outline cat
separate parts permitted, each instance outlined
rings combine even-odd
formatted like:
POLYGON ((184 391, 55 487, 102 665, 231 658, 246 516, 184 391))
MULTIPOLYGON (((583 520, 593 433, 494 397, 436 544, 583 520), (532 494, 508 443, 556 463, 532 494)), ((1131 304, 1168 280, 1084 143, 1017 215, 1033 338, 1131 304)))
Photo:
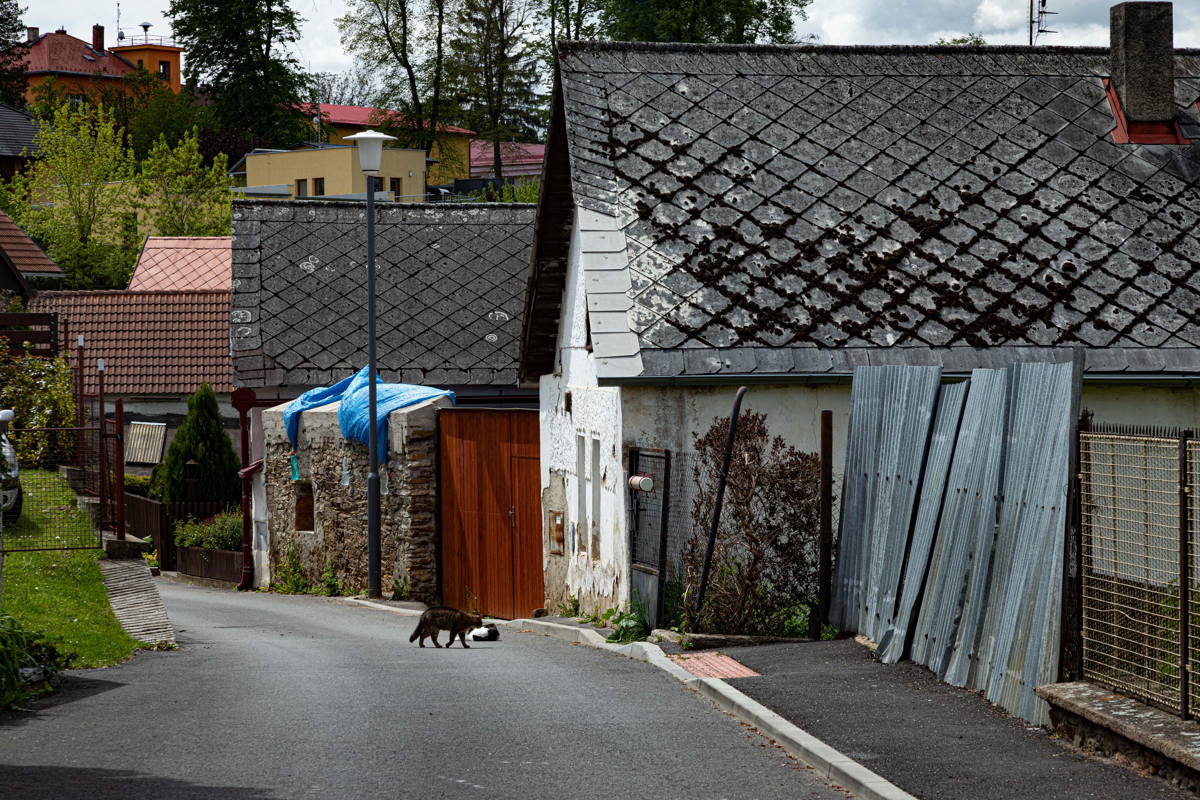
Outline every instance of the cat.
POLYGON ((489 623, 482 627, 472 630, 471 635, 472 639, 478 641, 495 641, 499 639, 499 632, 495 624, 489 623))
POLYGON ((451 633, 446 648, 450 647, 457 635, 464 649, 469 647, 466 642, 466 632, 482 626, 482 617, 478 614, 471 614, 443 606, 434 606, 425 610, 419 620, 416 628, 410 637, 409 642, 420 640, 418 645, 423 648, 425 638, 430 637, 435 647, 442 648, 438 641, 438 636, 441 630, 447 630, 451 633))

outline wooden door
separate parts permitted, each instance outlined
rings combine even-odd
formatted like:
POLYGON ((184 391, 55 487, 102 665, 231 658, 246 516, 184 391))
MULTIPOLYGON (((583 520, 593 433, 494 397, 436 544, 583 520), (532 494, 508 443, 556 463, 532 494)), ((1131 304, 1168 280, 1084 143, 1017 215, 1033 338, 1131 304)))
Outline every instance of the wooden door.
POLYGON ((500 409, 444 409, 439 412, 443 601, 448 605, 509 619, 528 615, 544 601, 542 565, 538 415, 536 411, 500 409))

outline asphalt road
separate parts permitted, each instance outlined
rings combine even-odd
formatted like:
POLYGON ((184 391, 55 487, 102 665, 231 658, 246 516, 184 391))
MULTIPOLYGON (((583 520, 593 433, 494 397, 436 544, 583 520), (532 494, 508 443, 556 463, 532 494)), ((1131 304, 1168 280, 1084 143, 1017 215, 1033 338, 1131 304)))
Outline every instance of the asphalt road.
POLYGON ((662 672, 640 662, 537 635, 504 630, 499 642, 476 642, 469 650, 421 648, 407 641, 416 620, 324 598, 245 594, 159 582, 159 587, 182 644, 177 652, 144 652, 117 668, 72 673, 67 686, 30 713, 0 715, 0 798, 39 800, 170 798, 182 800, 242 800, 312 798, 623 798, 788 798, 792 800, 844 800, 847 796, 662 672))

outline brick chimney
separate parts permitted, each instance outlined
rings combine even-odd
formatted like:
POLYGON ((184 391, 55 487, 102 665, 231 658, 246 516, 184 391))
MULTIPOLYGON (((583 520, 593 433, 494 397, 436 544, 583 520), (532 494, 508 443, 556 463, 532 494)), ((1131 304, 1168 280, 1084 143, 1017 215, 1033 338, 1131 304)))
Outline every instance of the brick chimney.
POLYGON ((1174 60, 1172 4, 1168 2, 1126 2, 1110 7, 1111 48, 1110 52, 1112 81, 1125 117, 1130 123, 1147 122, 1166 122, 1174 119, 1174 60))
POLYGON ((105 49, 104 42, 104 27, 95 23, 92 29, 92 48, 99 53, 103 53, 105 49))
POLYGON ((27 27, 27 42, 33 42, 39 38, 40 32, 38 27, 27 27))

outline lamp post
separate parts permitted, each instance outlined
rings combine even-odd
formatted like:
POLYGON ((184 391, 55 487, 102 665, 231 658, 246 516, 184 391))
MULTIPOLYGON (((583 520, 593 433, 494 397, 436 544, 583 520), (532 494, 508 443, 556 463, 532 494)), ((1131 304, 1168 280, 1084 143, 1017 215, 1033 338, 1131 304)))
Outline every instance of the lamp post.
POLYGON ((367 304, 368 384, 369 425, 368 430, 368 507, 367 516, 368 538, 368 598, 382 597, 379 483, 377 455, 376 392, 376 280, 374 224, 374 178, 380 171, 384 141, 393 141, 397 138, 371 129, 344 138, 355 141, 358 151, 360 167, 366 178, 368 305, 367 304))

